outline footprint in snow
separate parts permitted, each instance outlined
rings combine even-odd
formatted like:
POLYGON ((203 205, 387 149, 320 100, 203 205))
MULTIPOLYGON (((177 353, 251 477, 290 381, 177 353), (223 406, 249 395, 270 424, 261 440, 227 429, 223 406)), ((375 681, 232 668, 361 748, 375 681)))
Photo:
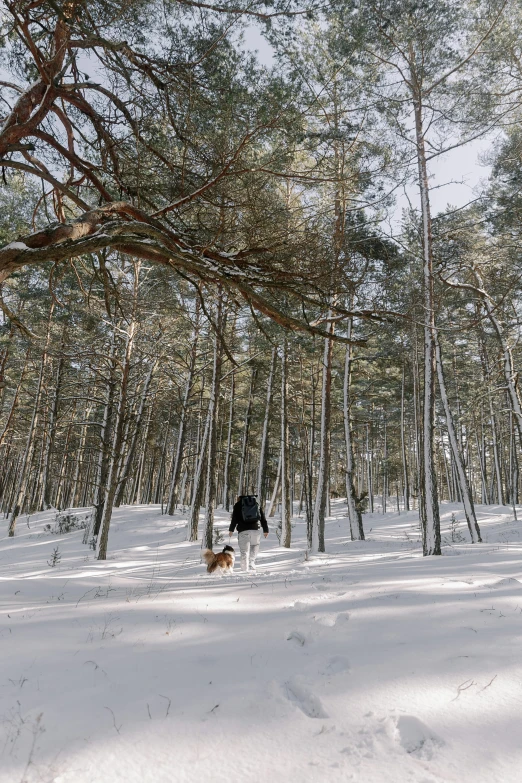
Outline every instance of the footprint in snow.
POLYGON ((337 615, 336 613, 322 613, 313 615, 314 621, 320 625, 328 627, 333 627, 336 625, 337 615))
POLYGON ((300 611, 306 611, 316 606, 322 602, 339 598, 347 594, 344 592, 329 593, 321 592, 317 596, 313 595, 305 599, 295 601, 289 608, 296 609, 300 611))
POLYGON ((408 715, 404 715, 399 717, 395 720, 400 744, 407 753, 419 758, 427 760, 431 760, 435 754, 437 749, 444 745, 444 741, 439 737, 432 730, 416 717, 408 715))
POLYGON ((308 717, 316 719, 319 718, 329 718, 325 710, 320 699, 307 687, 299 677, 295 677, 285 683, 286 694, 288 699, 293 703, 308 717))
POLYGON ((321 675, 328 676, 349 672, 351 668, 348 658, 342 655, 337 655, 330 658, 320 672, 321 675))
POLYGON ((306 641, 305 637, 300 631, 293 630, 288 633, 287 638, 286 636, 287 641, 291 641, 298 646, 304 646, 306 641))
POLYGON ((317 614, 313 616, 314 621, 321 625, 328 627, 343 627, 350 617, 350 612, 342 612, 340 613, 325 613, 317 614))
POLYGON ((335 622, 335 626, 336 628, 341 627, 341 628, 345 626, 346 624, 350 619, 351 614, 347 611, 343 612, 340 612, 337 616, 335 622))

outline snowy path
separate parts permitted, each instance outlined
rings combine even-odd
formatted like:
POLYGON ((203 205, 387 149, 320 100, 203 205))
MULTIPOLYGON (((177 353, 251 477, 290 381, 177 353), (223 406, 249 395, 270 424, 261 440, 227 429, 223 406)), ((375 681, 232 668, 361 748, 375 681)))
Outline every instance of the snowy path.
MULTIPOLYGON (((507 507, 477 507, 486 544, 448 543, 441 558, 421 558, 414 513, 365 516, 370 541, 350 543, 346 520, 334 518, 327 525, 327 554, 304 560, 304 523, 296 519, 293 550, 279 548, 274 534, 262 545, 258 576, 208 577, 199 561, 200 545, 184 542, 184 520, 161 517, 157 507, 122 508, 116 512, 110 539, 111 560, 99 564, 81 542, 82 532, 51 536, 42 526, 53 519, 49 513, 21 521, 16 539, 0 539, 0 783, 167 783, 212 781, 234 783, 290 782, 433 783, 516 783, 522 768, 522 526, 512 522, 507 507), (53 569, 46 562, 58 544, 62 559, 53 569)), ((458 506, 443 505, 446 541, 451 511, 464 518, 458 506)), ((226 515, 217 512, 218 525, 225 526, 226 515)))

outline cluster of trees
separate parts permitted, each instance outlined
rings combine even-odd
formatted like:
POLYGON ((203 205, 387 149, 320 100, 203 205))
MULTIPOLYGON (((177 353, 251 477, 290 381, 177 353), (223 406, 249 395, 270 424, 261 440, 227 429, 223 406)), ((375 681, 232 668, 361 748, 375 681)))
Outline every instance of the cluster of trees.
POLYGON ((311 550, 324 552, 324 527, 331 496, 345 496, 352 538, 364 539, 363 510, 419 509, 425 554, 440 554, 439 500, 462 501, 472 542, 481 541, 473 503, 518 503, 522 446, 522 406, 518 389, 520 262, 519 223, 522 137, 518 125, 521 84, 520 9, 517 2, 334 0, 327 8, 291 2, 205 3, 189 0, 162 2, 12 0, 1 22, 0 278, 0 503, 12 536, 20 514, 51 507, 93 506, 91 538, 100 559, 106 558, 112 508, 123 503, 161 503, 166 514, 189 507, 188 537, 196 541, 202 509, 205 546, 212 544, 214 508, 243 492, 256 492, 270 514, 281 508, 280 541, 290 547, 292 502, 306 517, 311 550), (500 134, 491 154, 493 175, 472 204, 432 216, 430 170, 442 154, 494 131, 500 134), (241 30, 253 19, 263 27, 274 51, 274 66, 264 67, 241 45, 241 30), (414 182, 420 194, 391 238, 385 230, 396 191, 414 182))

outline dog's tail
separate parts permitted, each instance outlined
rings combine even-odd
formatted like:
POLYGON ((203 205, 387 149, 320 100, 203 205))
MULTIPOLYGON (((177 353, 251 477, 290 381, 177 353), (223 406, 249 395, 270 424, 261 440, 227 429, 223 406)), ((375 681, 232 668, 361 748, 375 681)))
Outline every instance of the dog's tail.
POLYGON ((202 553, 202 558, 207 564, 207 570, 209 573, 213 570, 212 565, 213 567, 216 557, 216 556, 210 549, 205 549, 202 553))

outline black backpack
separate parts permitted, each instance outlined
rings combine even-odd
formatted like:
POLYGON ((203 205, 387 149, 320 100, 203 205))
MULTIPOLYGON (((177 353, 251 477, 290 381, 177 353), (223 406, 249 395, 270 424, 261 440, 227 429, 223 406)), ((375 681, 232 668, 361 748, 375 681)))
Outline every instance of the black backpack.
POLYGON ((241 506, 243 521, 246 522, 258 521, 260 519, 259 508, 257 501, 255 496, 243 496, 241 499, 241 506))

